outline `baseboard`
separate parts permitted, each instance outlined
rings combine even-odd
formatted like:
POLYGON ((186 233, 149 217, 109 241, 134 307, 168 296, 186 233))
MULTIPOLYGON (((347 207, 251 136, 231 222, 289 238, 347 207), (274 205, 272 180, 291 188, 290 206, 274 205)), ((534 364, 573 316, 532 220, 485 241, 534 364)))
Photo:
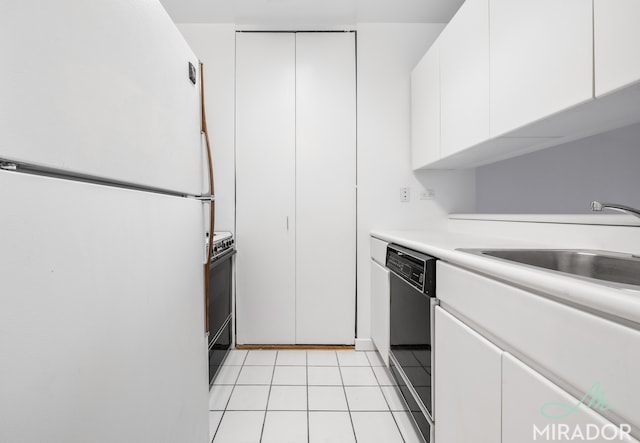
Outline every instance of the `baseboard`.
POLYGON ((303 344, 299 345, 285 345, 263 344, 236 344, 235 349, 242 350, 351 350, 355 347, 351 345, 308 345, 303 344))
POLYGON ((375 351, 376 349, 371 339, 367 338, 368 339, 355 339, 355 350, 358 351, 375 351))

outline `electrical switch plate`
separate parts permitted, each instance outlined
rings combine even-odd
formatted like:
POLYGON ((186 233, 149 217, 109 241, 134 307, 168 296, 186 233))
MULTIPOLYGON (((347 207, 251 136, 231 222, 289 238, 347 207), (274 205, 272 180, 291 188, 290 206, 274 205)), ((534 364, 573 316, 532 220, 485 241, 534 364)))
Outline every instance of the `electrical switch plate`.
POLYGON ((420 199, 423 200, 431 200, 435 198, 435 189, 427 188, 429 189, 422 190, 420 193, 420 199))
POLYGON ((401 187, 400 190, 400 202, 408 202, 410 199, 410 188, 408 187, 401 187))

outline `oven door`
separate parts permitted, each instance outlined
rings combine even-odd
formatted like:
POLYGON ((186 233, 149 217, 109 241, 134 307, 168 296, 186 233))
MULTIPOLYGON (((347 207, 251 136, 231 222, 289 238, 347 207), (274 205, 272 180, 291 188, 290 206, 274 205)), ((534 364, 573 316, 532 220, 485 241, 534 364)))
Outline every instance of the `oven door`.
POLYGON ((232 258, 235 254, 235 250, 229 250, 229 252, 222 256, 216 258, 212 261, 210 269, 210 280, 208 298, 209 334, 209 346, 211 346, 215 337, 219 334, 231 312, 232 302, 232 272, 233 262, 232 258))
MULTIPOLYGON (((390 352, 395 363, 393 370, 394 374, 403 394, 413 393, 418 407, 433 421, 433 327, 433 313, 437 300, 422 293, 396 275, 392 273, 390 279, 390 352)), ((410 407, 413 400, 406 399, 410 407)))

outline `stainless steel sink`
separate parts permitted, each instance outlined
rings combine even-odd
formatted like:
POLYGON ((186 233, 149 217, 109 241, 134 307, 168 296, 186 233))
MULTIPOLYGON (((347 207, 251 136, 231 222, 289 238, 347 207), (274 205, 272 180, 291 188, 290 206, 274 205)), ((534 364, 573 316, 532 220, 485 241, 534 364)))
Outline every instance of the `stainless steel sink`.
POLYGON ((564 273, 572 275, 616 284, 640 286, 640 257, 632 255, 605 251, 587 250, 505 249, 459 249, 461 251, 508 261, 564 273))

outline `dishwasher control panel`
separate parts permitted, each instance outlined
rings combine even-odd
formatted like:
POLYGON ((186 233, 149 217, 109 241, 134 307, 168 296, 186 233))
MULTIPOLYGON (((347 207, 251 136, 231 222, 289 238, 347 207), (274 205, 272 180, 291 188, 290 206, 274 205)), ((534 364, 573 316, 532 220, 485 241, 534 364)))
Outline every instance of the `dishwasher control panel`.
POLYGON ((435 296, 435 266, 436 258, 393 244, 387 246, 386 263, 386 267, 392 272, 410 284, 421 292, 433 297, 435 296))

